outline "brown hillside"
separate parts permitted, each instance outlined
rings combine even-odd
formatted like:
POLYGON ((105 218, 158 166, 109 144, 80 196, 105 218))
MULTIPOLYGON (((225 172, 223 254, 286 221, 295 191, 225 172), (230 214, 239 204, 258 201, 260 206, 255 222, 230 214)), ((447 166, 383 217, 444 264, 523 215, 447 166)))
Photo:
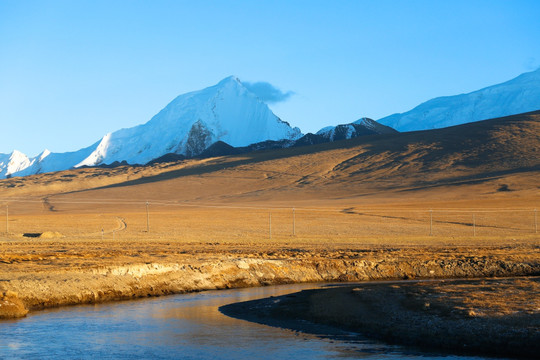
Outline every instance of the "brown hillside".
POLYGON ((111 169, 89 168, 4 180, 0 182, 2 198, 15 196, 56 195, 54 199, 101 199, 160 200, 203 203, 257 202, 290 203, 327 201, 350 202, 360 198, 389 201, 395 196, 402 198, 404 191, 410 193, 404 197, 414 199, 410 192, 423 192, 427 196, 436 189, 444 189, 439 195, 446 199, 459 198, 465 185, 469 188, 483 184, 489 186, 478 193, 497 193, 533 190, 533 195, 539 196, 535 178, 540 168, 540 111, 473 123, 437 130, 367 137, 306 147, 270 151, 200 160, 189 160, 143 167, 124 166, 111 169), (455 188, 456 192, 448 193, 448 186, 455 188))

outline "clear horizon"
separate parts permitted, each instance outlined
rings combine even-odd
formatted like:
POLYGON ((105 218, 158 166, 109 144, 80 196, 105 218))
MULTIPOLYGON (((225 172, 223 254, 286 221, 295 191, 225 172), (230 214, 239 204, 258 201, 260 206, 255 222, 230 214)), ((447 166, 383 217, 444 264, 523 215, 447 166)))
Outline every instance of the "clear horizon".
POLYGON ((267 2, 232 1, 225 2, 149 1, 24 1, 0 0, 0 116, 3 136, 0 154, 17 150, 34 157, 46 148, 54 152, 74 151, 92 144, 109 132, 145 123, 178 95, 211 86, 230 75, 238 76, 242 82, 267 93, 270 108, 276 115, 305 132, 314 132, 325 126, 351 122, 363 117, 378 119, 397 112, 404 112, 434 97, 465 93, 503 82, 540 67, 540 4, 536 1, 460 1, 448 2, 416 1, 345 1, 337 3, 323 1, 267 2))

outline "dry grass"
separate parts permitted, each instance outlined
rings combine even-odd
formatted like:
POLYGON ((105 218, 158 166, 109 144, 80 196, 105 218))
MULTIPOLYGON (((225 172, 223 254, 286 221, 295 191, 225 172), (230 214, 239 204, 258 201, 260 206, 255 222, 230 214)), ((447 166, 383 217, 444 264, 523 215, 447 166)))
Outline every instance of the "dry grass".
POLYGON ((209 260, 227 257, 338 259, 394 260, 398 258, 423 260, 452 258, 456 262, 472 258, 476 267, 481 267, 484 259, 529 263, 537 263, 540 237, 535 231, 534 208, 540 209, 540 112, 438 130, 363 138, 314 146, 143 166, 124 166, 110 169, 98 168, 79 169, 0 181, 0 273, 22 278, 31 273, 103 266, 155 262, 179 263, 202 258, 209 260), (146 201, 149 205, 149 232, 147 228, 146 201))
POLYGON ((291 295, 230 305, 223 308, 224 312, 233 316, 272 325, 283 326, 303 331, 318 331, 309 324, 316 323, 330 325, 393 343, 461 354, 475 354, 495 356, 536 358, 540 347, 540 278, 535 277, 477 280, 383 283, 366 283, 349 286, 304 291, 291 295))
POLYGON ((540 315, 540 280, 536 278, 524 278, 522 279, 502 279, 496 280, 490 279, 471 282, 440 283, 428 284, 422 283, 418 287, 416 296, 423 299, 423 307, 438 308, 446 312, 452 313, 462 317, 501 317, 521 314, 522 326, 526 328, 528 319, 523 315, 540 315))
POLYGON ((71 240, 100 239, 103 228, 104 238, 123 240, 167 240, 184 242, 255 243, 311 243, 417 245, 510 243, 538 243, 533 209, 540 209, 540 112, 431 131, 359 138, 342 142, 208 159, 198 159, 140 167, 121 167, 110 169, 88 168, 0 181, 0 217, 9 205, 9 234, 2 238, 16 239, 23 233, 59 233, 71 240), (150 233, 146 232, 146 201, 150 201, 150 233), (296 209, 295 237, 293 233, 292 208, 296 209), (272 217, 271 240, 269 227, 270 213, 272 217))
POLYGON ((111 209, 115 204, 105 206, 102 212, 91 212, 85 209, 62 209, 61 202, 55 211, 39 211, 23 214, 14 206, 10 206, 9 221, 9 233, 0 237, 6 240, 19 240, 26 236, 37 236, 36 240, 47 236, 68 241, 90 241, 103 240, 130 241, 157 241, 165 240, 183 243, 200 242, 225 243, 291 243, 379 245, 469 245, 538 244, 539 237, 535 234, 534 211, 530 209, 433 210, 421 209, 365 209, 354 207, 345 207, 341 209, 315 208, 288 208, 247 208, 168 206, 150 204, 148 218, 143 202, 139 205, 118 205, 118 210, 111 209), (138 206, 140 211, 133 211, 138 206))

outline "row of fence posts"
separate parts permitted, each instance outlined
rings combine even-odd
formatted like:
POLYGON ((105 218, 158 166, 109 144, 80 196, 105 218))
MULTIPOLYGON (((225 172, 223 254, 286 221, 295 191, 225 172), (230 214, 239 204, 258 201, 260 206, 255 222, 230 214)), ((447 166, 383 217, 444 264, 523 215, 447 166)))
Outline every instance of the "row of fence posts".
MULTIPOLYGON (((535 234, 538 234, 538 226, 537 213, 537 209, 534 209, 534 222, 535 234)), ((472 217, 473 236, 476 236, 476 214, 474 213, 473 212, 472 217)), ((433 210, 430 210, 430 236, 433 236, 433 210)))
MULTIPOLYGON (((146 232, 149 233, 150 229, 149 204, 146 200, 146 232)), ((295 208, 292 208, 292 235, 296 236, 295 208)), ((429 236, 433 236, 433 210, 431 209, 429 210, 430 218, 430 227, 429 236)), ((268 223, 269 229, 268 228, 269 239, 272 239, 272 215, 269 211, 269 219, 268 223)), ((538 222, 537 209, 534 209, 534 222, 535 234, 538 234, 538 222)), ((6 234, 9 234, 9 208, 6 204, 6 234)), ((474 212, 472 218, 473 236, 476 236, 476 217, 474 212)), ((104 229, 102 229, 101 233, 102 241, 104 237, 104 229)), ((115 231, 113 231, 113 241, 115 236, 115 231)))
MULTIPOLYGON (((429 210, 430 216, 430 229, 429 236, 433 236, 433 210, 429 210)), ((538 234, 538 226, 537 213, 537 209, 534 209, 534 222, 535 234, 538 234)), ((472 217, 473 236, 476 236, 476 214, 474 213, 473 212, 472 217)), ((295 208, 292 208, 292 217, 293 221, 292 234, 294 236, 296 235, 295 226, 295 208)), ((271 212, 269 212, 269 239, 272 239, 272 221, 271 212)))
MULTIPOLYGON (((430 236, 433 236, 433 210, 430 210, 430 236)), ((473 235, 474 236, 476 236, 476 224, 475 215, 473 212, 472 217, 473 235)), ((536 223, 536 208, 535 211, 535 228, 537 228, 536 223)), ((537 230, 535 230, 535 233, 537 233, 537 230)))
MULTIPOLYGON (((296 235, 295 214, 295 208, 292 208, 292 235, 294 236, 296 235)), ((147 232, 148 234, 150 229, 149 222, 149 203, 150 202, 146 201, 146 216, 147 222, 146 220, 147 228, 147 232)), ((269 239, 272 239, 272 215, 270 211, 269 213, 269 223, 268 221, 269 227, 269 239)), ((103 238, 103 228, 102 230, 102 240, 103 238)), ((113 233, 113 241, 114 239, 114 231, 113 233)))
MULTIPOLYGON (((296 237, 296 229, 295 212, 295 208, 292 208, 292 235, 296 237)), ((272 238, 272 215, 270 211, 269 214, 269 219, 268 223, 269 227, 268 231, 270 241, 272 238)), ((149 223, 149 203, 150 202, 146 201, 146 209, 147 229, 147 233, 149 233, 149 228, 150 230, 149 223)), ((103 238, 103 228, 102 230, 102 240, 103 238)), ((113 233, 113 241, 114 239, 114 231, 113 233)))
MULTIPOLYGON (((101 238, 102 242, 104 240, 104 236, 105 232, 104 233, 104 228, 102 228, 101 231, 101 238)), ((116 230, 113 230, 112 233, 113 237, 113 241, 115 241, 115 234, 116 230)))
MULTIPOLYGON (((534 209, 534 222, 535 234, 538 234, 538 228, 537 209, 534 209)), ((430 231, 428 235, 433 236, 433 210, 429 210, 430 216, 430 231)), ((476 214, 474 213, 473 212, 472 217, 473 236, 476 236, 476 214)), ((292 208, 293 227, 292 234, 294 236, 296 235, 295 226, 295 208, 292 208)), ((272 239, 272 229, 271 212, 269 212, 269 239, 272 239)))

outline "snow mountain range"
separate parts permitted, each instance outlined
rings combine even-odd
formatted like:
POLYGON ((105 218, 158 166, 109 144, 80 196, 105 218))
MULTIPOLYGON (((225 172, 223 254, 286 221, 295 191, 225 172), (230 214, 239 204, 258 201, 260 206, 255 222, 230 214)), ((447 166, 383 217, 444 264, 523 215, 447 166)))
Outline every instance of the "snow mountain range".
POLYGON ((245 146, 267 140, 297 139, 302 136, 300 129, 291 127, 288 123, 281 120, 256 95, 251 92, 235 77, 231 76, 208 88, 178 96, 148 122, 131 128, 123 129, 108 134, 92 145, 74 152, 52 153, 46 150, 32 159, 17 151, 7 154, 0 154, 0 178, 11 176, 20 176, 62 170, 84 166, 93 166, 118 162, 126 162, 130 164, 145 164, 152 160, 167 154, 172 153, 190 157, 198 155, 215 142, 222 141, 234 147, 245 146))
POLYGON ((401 132, 441 128, 471 122, 518 114, 533 111, 540 110, 540 68, 535 71, 528 72, 506 82, 488 87, 466 94, 434 98, 417 106, 413 109, 404 113, 394 114, 378 120, 382 124, 389 126, 401 132))
POLYGON ((335 126, 329 126, 319 130, 316 134, 330 141, 335 141, 353 138, 360 136, 379 134, 386 134, 399 133, 396 130, 388 126, 383 125, 369 118, 362 118, 352 123, 339 125, 335 126))
POLYGON ((347 124, 326 127, 313 134, 302 135, 300 129, 292 127, 272 113, 268 106, 249 90, 235 77, 231 76, 210 87, 178 96, 145 124, 109 133, 92 145, 74 152, 52 153, 47 150, 32 158, 16 150, 9 154, 0 154, 0 179, 13 176, 20 176, 64 170, 85 166, 103 166, 117 163, 142 164, 199 156, 205 157, 240 153, 266 149, 303 146, 376 134, 391 134, 400 131, 426 130, 533 111, 540 109, 540 69, 521 75, 509 81, 466 94, 432 99, 405 113, 391 115, 376 121, 366 118, 347 124))

